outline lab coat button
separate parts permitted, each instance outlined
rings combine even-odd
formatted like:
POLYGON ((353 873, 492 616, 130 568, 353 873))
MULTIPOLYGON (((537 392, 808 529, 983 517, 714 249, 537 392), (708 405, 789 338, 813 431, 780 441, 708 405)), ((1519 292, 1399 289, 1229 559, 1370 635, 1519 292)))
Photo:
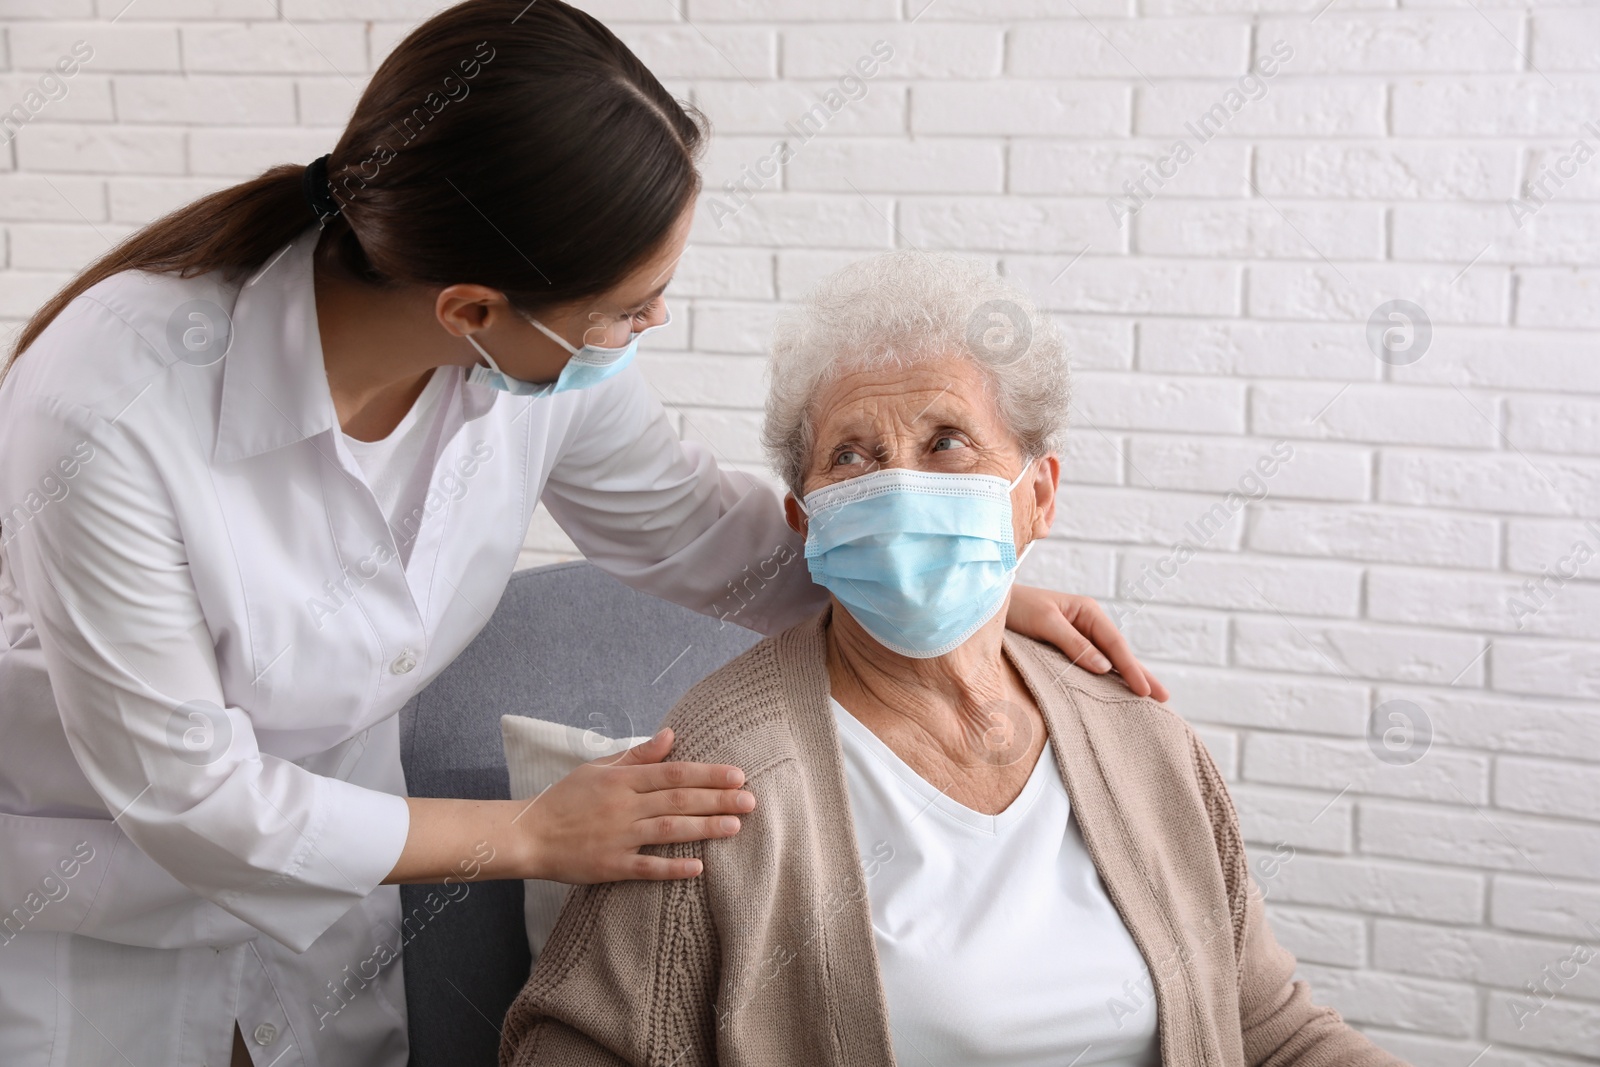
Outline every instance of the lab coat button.
POLYGON ((253 1031, 253 1038, 259 1045, 266 1046, 271 1045, 276 1039, 278 1032, 275 1026, 269 1023, 262 1023, 253 1031))
POLYGON ((417 664, 416 656, 411 650, 406 649, 391 663, 390 668, 391 672, 398 675, 410 672, 417 664))

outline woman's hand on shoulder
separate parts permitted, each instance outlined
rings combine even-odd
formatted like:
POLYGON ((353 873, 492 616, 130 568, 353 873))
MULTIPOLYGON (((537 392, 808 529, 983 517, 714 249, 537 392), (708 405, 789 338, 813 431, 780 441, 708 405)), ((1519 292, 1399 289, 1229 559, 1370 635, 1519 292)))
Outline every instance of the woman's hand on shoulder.
POLYGON ((1114 667, 1130 690, 1139 696, 1148 696, 1160 701, 1168 701, 1170 694, 1165 687, 1133 654, 1130 645, 1102 607, 1092 598, 1035 587, 1018 585, 1013 588, 1006 627, 1024 635, 1056 646, 1076 664, 1095 673, 1104 673, 1114 667))
POLYGON ((755 808, 755 795, 741 789, 745 775, 735 766, 665 761, 674 741, 671 729, 663 729, 654 738, 621 754, 583 764, 529 802, 516 821, 524 825, 533 876, 577 885, 619 880, 688 878, 701 874, 701 860, 641 854, 644 846, 729 837, 739 831, 739 816, 755 808))

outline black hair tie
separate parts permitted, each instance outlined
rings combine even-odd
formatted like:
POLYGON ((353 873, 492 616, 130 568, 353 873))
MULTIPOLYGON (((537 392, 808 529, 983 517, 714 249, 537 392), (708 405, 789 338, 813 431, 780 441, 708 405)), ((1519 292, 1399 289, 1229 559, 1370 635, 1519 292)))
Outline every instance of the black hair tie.
POLYGON ((341 213, 341 206, 333 196, 328 171, 329 154, 325 154, 307 165, 303 174, 303 190, 307 203, 320 222, 324 222, 341 213))

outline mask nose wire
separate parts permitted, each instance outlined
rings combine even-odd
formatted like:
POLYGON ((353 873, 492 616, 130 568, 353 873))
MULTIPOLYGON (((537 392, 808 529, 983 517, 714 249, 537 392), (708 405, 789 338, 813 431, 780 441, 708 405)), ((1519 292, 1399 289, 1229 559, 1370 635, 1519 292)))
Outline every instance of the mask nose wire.
MULTIPOLYGON (((1030 459, 1025 462, 1021 473, 1008 485, 1008 493, 1017 487, 1032 469, 1034 461, 1030 459)), ((812 514, 805 504, 802 496, 796 495, 794 497, 797 507, 809 518, 812 514)), ((1024 554, 1032 547, 1032 541, 1024 549, 1024 554)))

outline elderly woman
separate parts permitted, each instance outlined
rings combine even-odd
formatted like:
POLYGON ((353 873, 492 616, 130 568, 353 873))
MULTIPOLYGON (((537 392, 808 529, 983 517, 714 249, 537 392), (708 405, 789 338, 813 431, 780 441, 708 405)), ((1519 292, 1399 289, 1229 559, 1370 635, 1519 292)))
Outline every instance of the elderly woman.
POLYGON ((681 758, 742 766, 759 803, 737 836, 662 848, 663 854, 703 859, 704 875, 691 881, 617 883, 576 889, 504 1028, 502 1064, 813 1065, 1367 1065, 1399 1063, 1312 1000, 1267 925, 1225 785, 1204 745, 1178 716, 1004 627, 1004 608, 1021 556, 1051 528, 1069 386, 1060 338, 1023 295, 975 266, 919 253, 889 253, 837 273, 778 331, 764 437, 784 481, 791 524, 806 534, 805 565, 833 599, 823 614, 757 646, 696 686, 669 714, 681 758))

